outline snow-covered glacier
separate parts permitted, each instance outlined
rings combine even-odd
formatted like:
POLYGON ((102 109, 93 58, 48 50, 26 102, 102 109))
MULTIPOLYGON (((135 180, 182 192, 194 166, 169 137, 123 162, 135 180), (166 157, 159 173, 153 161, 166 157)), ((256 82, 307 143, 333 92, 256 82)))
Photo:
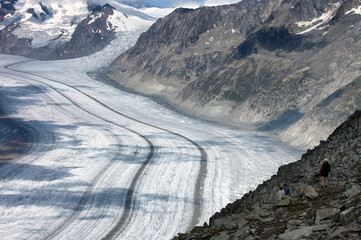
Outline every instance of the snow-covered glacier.
POLYGON ((26 154, 0 166, 0 235, 12 239, 168 239, 180 232, 187 231, 193 224, 201 224, 226 204, 240 197, 276 172, 280 165, 298 160, 300 152, 262 133, 224 127, 182 116, 144 97, 125 92, 91 79, 86 73, 103 65, 103 60, 95 55, 87 58, 45 62, 1 54, 0 67, 1 105, 11 117, 32 128, 35 136, 33 144, 26 154))

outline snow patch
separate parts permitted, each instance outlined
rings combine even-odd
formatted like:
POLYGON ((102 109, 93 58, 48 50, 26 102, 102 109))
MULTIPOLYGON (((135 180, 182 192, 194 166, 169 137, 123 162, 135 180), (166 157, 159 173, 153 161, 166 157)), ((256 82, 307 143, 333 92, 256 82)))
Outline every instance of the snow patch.
POLYGON ((150 8, 143 8, 138 10, 145 14, 146 14, 154 18, 162 18, 168 15, 176 9, 174 8, 164 8, 152 7, 150 8))
POLYGON ((353 14, 357 14, 361 15, 361 5, 356 8, 354 8, 344 14, 351 14, 349 13, 353 14))
POLYGON ((96 21, 96 20, 100 18, 105 14, 102 12, 97 12, 89 17, 92 19, 88 22, 89 25, 96 21))
POLYGON ((117 32, 122 31, 131 31, 135 30, 144 26, 149 26, 155 22, 152 20, 148 20, 137 17, 138 16, 126 15, 121 12, 114 12, 114 14, 113 15, 109 15, 108 19, 108 23, 107 26, 108 30, 116 29, 117 32))
POLYGON ((92 29, 92 31, 91 29, 92 33, 98 34, 102 32, 101 31, 100 29, 92 29))
POLYGON ((296 22, 295 24, 299 27, 306 28, 304 27, 309 27, 309 28, 305 30, 298 33, 296 34, 304 34, 314 30, 317 29, 319 30, 324 28, 326 26, 321 26, 324 24, 330 21, 334 15, 337 9, 339 8, 340 4, 338 3, 336 4, 334 4, 332 9, 330 11, 323 13, 320 17, 312 19, 311 21, 304 21, 296 22))
POLYGON ((304 21, 296 22, 296 25, 299 27, 308 27, 314 25, 313 27, 318 26, 330 20, 332 16, 333 12, 334 11, 330 11, 321 15, 321 16, 310 21, 304 21), (318 23, 315 25, 313 24, 318 23))

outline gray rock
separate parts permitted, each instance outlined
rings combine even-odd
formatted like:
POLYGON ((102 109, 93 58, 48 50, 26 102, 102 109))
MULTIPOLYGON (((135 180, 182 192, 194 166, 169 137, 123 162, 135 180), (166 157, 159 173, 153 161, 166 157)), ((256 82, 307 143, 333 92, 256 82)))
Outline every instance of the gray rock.
POLYGON ((348 231, 349 231, 349 229, 345 227, 342 227, 341 225, 341 227, 334 229, 334 231, 330 234, 327 236, 331 239, 335 239, 339 238, 340 239, 344 239, 344 236, 342 236, 342 233, 348 231))
POLYGON ((264 222, 269 222, 273 220, 275 218, 271 217, 269 217, 261 220, 264 222))
POLYGON ((239 230, 234 233, 230 235, 233 239, 236 239, 242 236, 246 235, 245 230, 243 229, 241 229, 239 230))
POLYGON ((307 186, 304 190, 304 193, 306 197, 310 199, 314 199, 318 197, 318 194, 315 189, 311 186, 307 186))
POLYGON ((252 236, 249 236, 244 239, 246 240, 254 240, 256 239, 252 236))
POLYGON ((301 239, 307 237, 311 235, 313 231, 313 227, 305 227, 303 228, 290 231, 286 231, 286 232, 278 236, 278 239, 283 240, 296 240, 301 239))
POLYGON ((291 219, 293 220, 289 220, 287 223, 287 229, 292 230, 299 228, 299 225, 300 227, 302 223, 303 225, 303 221, 295 219, 291 219))
POLYGON ((219 227, 220 227, 225 223, 223 222, 227 221, 227 218, 219 218, 214 221, 214 226, 219 227))
POLYGON ((332 208, 323 208, 318 210, 317 209, 315 223, 318 224, 320 224, 320 221, 324 220, 329 219, 336 214, 340 212, 340 209, 332 208))
POLYGON ((353 184, 351 188, 352 189, 347 190, 344 194, 346 197, 351 198, 357 195, 361 192, 361 187, 357 184, 353 184))
POLYGON ((315 226, 314 225, 312 230, 315 232, 324 231, 331 229, 331 225, 329 224, 322 224, 324 225, 315 226))
POLYGON ((240 229, 244 227, 248 222, 247 220, 243 218, 239 218, 238 221, 238 228, 240 229))
POLYGON ((236 229, 238 226, 236 221, 233 221, 232 217, 227 217, 223 218, 217 219, 214 221, 214 225, 217 227, 223 227, 228 230, 236 229))
POLYGON ((275 234, 274 234, 267 239, 268 240, 273 240, 277 239, 277 235, 275 234))
POLYGON ((344 216, 351 212, 354 208, 355 207, 350 207, 352 208, 349 208, 341 212, 341 216, 344 216))
POLYGON ((281 199, 278 203, 277 205, 280 206, 287 206, 291 204, 291 198, 287 197, 288 198, 281 199))
POLYGON ((221 232, 220 235, 217 235, 211 238, 211 240, 229 240, 230 238, 230 236, 226 233, 228 232, 221 232))

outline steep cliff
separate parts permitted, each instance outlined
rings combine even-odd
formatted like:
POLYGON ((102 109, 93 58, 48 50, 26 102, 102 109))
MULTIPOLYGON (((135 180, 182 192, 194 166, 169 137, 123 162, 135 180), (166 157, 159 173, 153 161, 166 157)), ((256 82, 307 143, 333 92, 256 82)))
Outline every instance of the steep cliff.
POLYGON ((361 111, 358 110, 335 130, 328 138, 313 149, 306 152, 299 161, 280 167, 276 175, 272 176, 271 179, 258 186, 256 190, 245 195, 239 200, 227 206, 210 218, 209 223, 205 223, 203 227, 197 227, 187 234, 181 234, 173 239, 215 239, 219 240, 244 239, 359 239, 361 235, 361 111), (331 172, 329 176, 329 188, 321 189, 319 171, 323 158, 328 158, 331 166, 331 172), (279 186, 285 184, 289 184, 291 191, 290 196, 278 201, 276 194, 279 186))
POLYGON ((144 94, 162 96, 186 112, 217 121, 227 121, 237 125, 252 123, 260 129, 272 131, 280 135, 283 140, 297 146, 314 146, 319 140, 327 137, 329 133, 349 115, 361 106, 361 102, 355 100, 361 93, 358 77, 361 76, 361 9, 361 2, 357 0, 312 1, 308 0, 273 0, 267 1, 245 0, 237 4, 217 7, 204 7, 196 10, 179 9, 163 19, 158 20, 149 30, 142 35, 135 46, 115 60, 107 71, 107 75, 126 86, 144 94), (333 111, 328 103, 332 99, 333 111))

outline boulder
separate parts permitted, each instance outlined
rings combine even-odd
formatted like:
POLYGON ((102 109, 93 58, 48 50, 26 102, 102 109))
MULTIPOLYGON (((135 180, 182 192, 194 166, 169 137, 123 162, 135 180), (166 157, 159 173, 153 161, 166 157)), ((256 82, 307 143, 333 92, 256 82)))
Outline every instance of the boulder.
POLYGON ((277 205, 280 206, 287 206, 291 204, 291 198, 288 197, 286 198, 281 199, 277 205))
POLYGON ((303 225, 303 221, 295 219, 291 219, 293 220, 289 220, 287 223, 287 229, 291 230, 295 230, 295 229, 299 228, 299 225, 300 227, 302 223, 303 225))
POLYGON ((327 208, 324 208, 317 210, 316 215, 315 223, 318 224, 320 224, 320 221, 324 220, 329 219, 333 216, 338 213, 340 213, 340 209, 335 208, 331 208, 325 207, 327 208))
POLYGON ((238 227, 239 229, 244 227, 248 222, 245 218, 239 218, 238 221, 238 227))
POLYGON ((357 184, 353 184, 351 188, 352 189, 347 190, 344 194, 346 197, 351 198, 357 195, 361 192, 361 187, 357 184))
POLYGON ((309 199, 314 199, 318 197, 318 194, 315 189, 311 186, 307 186, 304 190, 304 192, 305 196, 309 199))
POLYGON ((238 226, 236 221, 233 221, 232 217, 227 217, 223 218, 217 219, 214 221, 214 225, 217 227, 222 227, 228 230, 236 229, 238 226))
POLYGON ((331 228, 331 225, 327 224, 322 224, 324 225, 314 226, 313 228, 313 232, 317 232, 326 231, 331 228))
POLYGON ((313 231, 313 228, 311 227, 306 227, 302 228, 290 231, 286 231, 285 233, 279 235, 278 238, 278 239, 283 240, 296 240, 301 239, 307 237, 311 235, 313 231))
POLYGON ((220 235, 217 235, 211 238, 211 240, 229 240, 230 236, 225 232, 221 232, 220 235))

